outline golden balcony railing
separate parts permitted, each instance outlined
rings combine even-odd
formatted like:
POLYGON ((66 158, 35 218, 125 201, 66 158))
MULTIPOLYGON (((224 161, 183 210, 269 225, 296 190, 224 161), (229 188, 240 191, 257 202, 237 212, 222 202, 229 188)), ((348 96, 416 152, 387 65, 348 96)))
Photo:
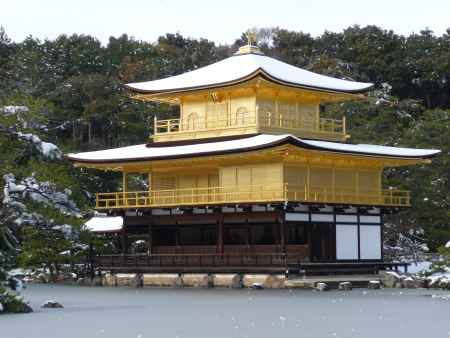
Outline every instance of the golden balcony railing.
POLYGON ((296 202, 319 203, 349 204, 388 206, 400 206, 405 207, 410 206, 410 191, 390 189, 379 192, 358 192, 342 189, 338 190, 329 188, 304 186, 300 187, 284 185, 236 186, 165 190, 149 191, 126 192, 96 193, 96 209, 103 209, 151 208, 160 207, 197 206, 251 203, 296 202))
POLYGON ((298 118, 282 114, 262 113, 260 112, 258 117, 259 125, 263 127, 282 129, 295 134, 296 131, 301 131, 322 134, 328 134, 345 137, 346 132, 345 117, 341 120, 326 118, 321 118, 317 120, 300 117, 298 118))
POLYGON ((189 133, 201 131, 212 131, 222 129, 230 129, 244 127, 255 127, 257 122, 255 112, 246 112, 248 113, 231 116, 214 114, 204 118, 195 118, 179 119, 157 120, 155 117, 154 124, 154 135, 169 133, 189 133))
POLYGON ((228 130, 245 128, 252 129, 252 132, 269 132, 273 131, 293 134, 301 137, 316 138, 322 138, 336 140, 342 140, 346 138, 346 127, 345 118, 340 120, 336 119, 323 118, 317 119, 314 118, 310 119, 300 116, 294 116, 291 114, 248 111, 244 113, 228 114, 210 114, 206 113, 206 118, 194 117, 190 117, 186 119, 172 119, 162 120, 154 119, 154 136, 173 136, 185 134, 202 133, 207 135, 209 131, 215 133, 228 130))

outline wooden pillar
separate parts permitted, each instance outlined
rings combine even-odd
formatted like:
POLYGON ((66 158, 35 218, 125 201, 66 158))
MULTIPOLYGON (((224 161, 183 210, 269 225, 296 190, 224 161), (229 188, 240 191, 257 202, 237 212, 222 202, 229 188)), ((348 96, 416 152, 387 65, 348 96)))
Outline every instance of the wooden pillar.
POLYGON ((152 226, 152 221, 150 221, 148 227, 148 255, 151 255, 153 251, 153 243, 152 226))
POLYGON ((124 228, 121 232, 121 247, 122 253, 123 255, 127 254, 128 249, 128 245, 127 234, 125 227, 124 228))
POLYGON ((89 268, 90 273, 90 277, 92 281, 93 280, 95 276, 94 256, 94 250, 93 245, 91 240, 89 243, 89 262, 90 270, 89 268))
POLYGON ((224 243, 223 239, 224 235, 223 222, 223 215, 220 215, 217 221, 218 238, 217 239, 218 254, 223 255, 224 251, 224 243))
POLYGON ((285 231, 286 233, 285 224, 285 212, 281 212, 280 215, 279 220, 279 224, 280 242, 281 253, 286 253, 286 244, 285 231))
POLYGON ((122 204, 125 206, 129 205, 128 204, 127 192, 128 190, 128 179, 127 174, 126 172, 122 172, 122 204))
POLYGON ((122 172, 123 176, 122 174, 122 190, 123 192, 127 192, 128 190, 128 181, 127 172, 122 172))

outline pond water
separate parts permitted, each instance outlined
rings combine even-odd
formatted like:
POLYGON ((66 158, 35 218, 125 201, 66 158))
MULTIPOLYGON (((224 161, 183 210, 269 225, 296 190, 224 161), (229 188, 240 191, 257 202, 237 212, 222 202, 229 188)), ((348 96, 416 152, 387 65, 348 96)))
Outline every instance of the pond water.
POLYGON ((24 292, 24 296, 29 299, 35 312, 30 314, 0 316, 0 338, 93 338, 97 337, 118 338, 154 338, 251 337, 347 337, 409 337, 450 337, 450 293, 436 290, 405 290, 391 289, 377 290, 355 289, 349 292, 338 291, 320 292, 301 290, 170 289, 93 288, 72 286, 30 285, 24 292), (50 298, 63 304, 65 309, 41 309, 40 305, 50 298))

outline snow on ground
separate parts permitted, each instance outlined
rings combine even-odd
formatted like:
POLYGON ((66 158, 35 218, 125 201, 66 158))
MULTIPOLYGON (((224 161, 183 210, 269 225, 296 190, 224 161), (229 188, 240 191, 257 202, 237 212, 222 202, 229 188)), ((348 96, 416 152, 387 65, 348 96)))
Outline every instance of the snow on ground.
POLYGON ((432 264, 432 262, 428 261, 425 261, 421 262, 412 262, 408 267, 408 272, 414 274, 422 272, 429 270, 432 264))

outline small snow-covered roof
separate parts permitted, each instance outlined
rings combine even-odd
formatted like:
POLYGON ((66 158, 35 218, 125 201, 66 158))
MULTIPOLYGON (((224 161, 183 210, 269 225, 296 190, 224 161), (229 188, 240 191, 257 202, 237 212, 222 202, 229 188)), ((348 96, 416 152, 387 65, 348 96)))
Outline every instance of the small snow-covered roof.
POLYGON ((285 144, 292 144, 301 148, 322 151, 370 156, 393 158, 418 159, 430 157, 438 154, 441 150, 427 149, 403 148, 362 144, 350 144, 322 141, 304 140, 289 134, 279 135, 262 134, 243 138, 221 141, 214 141, 203 143, 198 143, 179 145, 172 145, 164 146, 148 144, 143 144, 106 150, 87 152, 67 155, 68 159, 77 162, 98 163, 124 162, 192 157, 211 155, 217 155, 240 152, 263 149, 285 144))
POLYGON ((360 93, 372 87, 373 83, 366 83, 344 80, 318 74, 302 69, 262 54, 248 53, 244 54, 236 55, 210 65, 178 75, 152 81, 125 84, 129 89, 141 93, 148 93, 153 94, 167 92, 179 92, 191 90, 218 87, 242 82, 261 75, 274 82, 295 87, 335 92, 352 93, 360 93))
POLYGON ((119 216, 114 217, 106 216, 95 216, 86 222, 84 225, 86 229, 92 232, 97 233, 118 232, 122 230, 123 226, 123 217, 119 216))

